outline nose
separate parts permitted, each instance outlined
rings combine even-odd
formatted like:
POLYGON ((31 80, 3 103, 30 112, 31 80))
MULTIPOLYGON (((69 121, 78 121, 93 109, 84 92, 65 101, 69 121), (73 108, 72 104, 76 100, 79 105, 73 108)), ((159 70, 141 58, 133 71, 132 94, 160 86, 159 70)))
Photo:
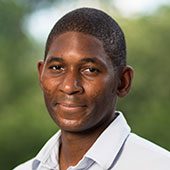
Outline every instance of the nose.
POLYGON ((70 95, 78 94, 82 94, 84 90, 82 86, 81 85, 80 78, 75 74, 71 72, 69 73, 66 74, 68 75, 65 75, 62 82, 59 86, 59 90, 63 93, 70 95))

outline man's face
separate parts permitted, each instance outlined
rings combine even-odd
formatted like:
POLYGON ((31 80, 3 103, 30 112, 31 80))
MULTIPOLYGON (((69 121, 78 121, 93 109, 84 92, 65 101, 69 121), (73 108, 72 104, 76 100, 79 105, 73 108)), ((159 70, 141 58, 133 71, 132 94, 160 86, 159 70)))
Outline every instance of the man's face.
POLYGON ((111 59, 107 56, 103 48, 101 41, 94 37, 90 35, 85 34, 76 32, 68 32, 60 35, 54 39, 51 45, 45 62, 39 62, 39 67, 40 84, 43 91, 46 105, 49 113, 56 124, 63 130, 74 132, 80 132, 89 130, 93 128, 99 127, 109 122, 113 119, 114 115, 114 111, 116 103, 116 94, 118 81, 117 75, 112 65, 111 59))

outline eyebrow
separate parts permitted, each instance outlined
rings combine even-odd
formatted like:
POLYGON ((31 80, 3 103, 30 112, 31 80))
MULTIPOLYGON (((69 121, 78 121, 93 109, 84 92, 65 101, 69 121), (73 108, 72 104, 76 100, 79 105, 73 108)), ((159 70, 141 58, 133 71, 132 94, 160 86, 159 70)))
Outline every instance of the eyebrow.
POLYGON ((60 62, 58 61, 64 61, 64 59, 59 57, 52 57, 46 62, 48 63, 50 63, 54 61, 60 62))
MULTIPOLYGON (((79 61, 86 63, 91 63, 95 64, 104 65, 99 61, 97 60, 99 59, 88 57, 84 57, 86 58, 83 58, 79 61)), ((58 62, 64 62, 64 59, 60 57, 56 57, 52 56, 51 57, 48 61, 47 59, 47 64, 51 64, 50 63, 55 61, 58 62)))
POLYGON ((86 62, 94 63, 98 63, 96 59, 94 58, 85 58, 81 59, 81 61, 86 62))

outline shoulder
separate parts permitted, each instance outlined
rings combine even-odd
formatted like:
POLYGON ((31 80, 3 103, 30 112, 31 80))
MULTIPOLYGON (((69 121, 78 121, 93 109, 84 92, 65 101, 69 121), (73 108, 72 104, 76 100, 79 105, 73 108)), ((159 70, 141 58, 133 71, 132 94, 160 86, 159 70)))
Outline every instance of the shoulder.
POLYGON ((126 157, 126 161, 127 160, 133 164, 133 166, 137 166, 136 169, 138 166, 138 169, 142 168, 146 170, 152 170, 152 169, 156 170, 160 170, 164 169, 165 170, 169 170, 170 168, 170 152, 151 142, 147 140, 132 133, 131 133, 127 139, 127 140, 125 143, 122 153, 122 157, 126 157))
MULTIPOLYGON (((54 149, 54 146, 58 146, 56 148, 58 149, 59 147, 59 142, 61 141, 59 141, 61 133, 60 130, 56 133, 56 134, 51 137, 47 142, 36 156, 36 157, 20 165, 13 169, 14 170, 36 170, 39 166, 42 161, 44 161, 44 163, 54 149)), ((58 150, 56 151, 58 152, 58 150)))
POLYGON ((30 160, 25 162, 13 169, 14 170, 32 170, 32 167, 34 159, 32 159, 30 160))
POLYGON ((161 157, 169 158, 170 160, 170 152, 159 146, 139 136, 135 134, 131 133, 128 139, 127 140, 127 144, 131 149, 131 150, 135 152, 135 150, 139 150, 141 154, 142 153, 146 153, 154 155, 161 157))

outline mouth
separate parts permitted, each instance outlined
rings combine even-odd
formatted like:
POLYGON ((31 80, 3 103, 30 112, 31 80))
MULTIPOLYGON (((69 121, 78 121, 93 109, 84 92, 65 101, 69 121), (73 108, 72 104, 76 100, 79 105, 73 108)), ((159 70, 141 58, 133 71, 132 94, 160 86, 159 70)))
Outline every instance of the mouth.
POLYGON ((68 103, 70 104, 64 103, 57 103, 57 108, 58 106, 61 110, 66 111, 80 111, 88 106, 85 105, 75 104, 72 104, 68 103))

